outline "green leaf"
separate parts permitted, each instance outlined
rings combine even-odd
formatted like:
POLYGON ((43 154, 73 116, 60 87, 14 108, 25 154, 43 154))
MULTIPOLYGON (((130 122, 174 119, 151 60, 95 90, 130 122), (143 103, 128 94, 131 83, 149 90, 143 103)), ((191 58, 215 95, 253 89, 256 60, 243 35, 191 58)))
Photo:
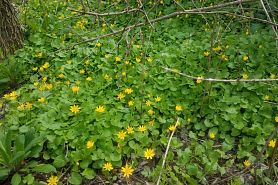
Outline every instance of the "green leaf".
POLYGON ((196 165, 190 164, 186 166, 186 168, 188 171, 190 175, 197 175, 198 171, 198 167, 197 169, 196 165))
POLYGON ((191 185, 196 185, 199 183, 194 179, 196 178, 191 178, 188 174, 184 174, 186 175, 183 175, 188 183, 191 185))
POLYGON ((60 168, 66 165, 66 160, 64 156, 62 155, 59 156, 54 159, 53 165, 58 168, 60 168))
POLYGON ((11 180, 11 184, 14 185, 19 185, 21 181, 21 176, 17 173, 15 174, 14 174, 11 180))
POLYGON ((4 177, 8 176, 10 172, 10 169, 6 168, 0 168, 0 180, 3 179, 4 179, 4 177))
POLYGON ((32 184, 34 184, 34 178, 32 174, 27 174, 29 175, 25 176, 23 182, 31 185, 32 184))
POLYGON ((78 185, 82 183, 82 178, 80 174, 76 172, 72 172, 70 178, 69 176, 69 181, 71 184, 78 185))
POLYGON ((95 171, 89 168, 86 168, 82 173, 82 175, 86 178, 91 180, 92 179, 96 176, 96 175, 95 171))
POLYGON ((32 171, 42 173, 47 173, 56 172, 56 168, 53 166, 49 164, 41 164, 37 166, 32 169, 32 171))
POLYGON ((10 81, 10 79, 8 78, 2 78, 1 80, 0 78, 0 83, 6 83, 10 81))

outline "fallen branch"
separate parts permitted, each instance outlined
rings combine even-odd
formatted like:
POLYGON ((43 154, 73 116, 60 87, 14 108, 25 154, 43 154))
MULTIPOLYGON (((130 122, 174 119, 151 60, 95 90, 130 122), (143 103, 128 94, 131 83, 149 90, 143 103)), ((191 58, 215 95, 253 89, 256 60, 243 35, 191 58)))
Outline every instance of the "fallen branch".
POLYGON ((229 82, 227 83, 234 82, 259 82, 274 81, 278 81, 277 77, 276 79, 222 79, 208 78, 196 77, 182 73, 172 69, 165 67, 161 67, 167 71, 175 73, 186 77, 194 80, 198 80, 214 82, 229 82))
MULTIPOLYGON (((164 155, 161 169, 156 185, 159 185, 160 184, 160 180, 162 175, 163 168, 164 168, 167 156, 170 146, 172 138, 175 132, 176 128, 175 130, 174 128, 174 130, 172 132, 168 141, 167 147, 164 155)), ((175 125, 176 126, 174 127, 177 128, 179 122, 179 118, 178 117, 175 125)))
POLYGON ((87 12, 80 10, 73 9, 69 8, 68 10, 75 12, 77 12, 83 14, 92 15, 97 17, 102 16, 111 16, 120 15, 128 13, 137 12, 135 11, 139 11, 141 10, 137 8, 133 9, 129 9, 119 12, 113 12, 103 13, 91 12, 87 12))
MULTIPOLYGON (((238 0, 236 1, 230 2, 217 5, 200 8, 198 8, 187 10, 180 11, 174 12, 170 14, 154 19, 152 19, 146 22, 140 23, 135 24, 119 30, 112 33, 105 34, 91 39, 88 39, 74 44, 70 47, 75 47, 75 46, 89 42, 91 42, 107 37, 119 34, 126 30, 130 30, 135 28, 137 27, 146 26, 144 25, 155 23, 166 19, 170 19, 170 18, 185 14, 191 14, 212 13, 208 11, 234 5, 240 4, 242 3, 246 3, 254 1, 255 0, 238 0)), ((114 12, 114 15, 118 15, 123 13, 124 11, 122 12, 114 12)), ((92 14, 96 14, 98 13, 90 12, 92 14)), ((86 14, 89 12, 82 12, 86 14)), ((137 12, 140 9, 136 9, 137 12)), ((107 14, 106 12, 105 16, 107 14)))

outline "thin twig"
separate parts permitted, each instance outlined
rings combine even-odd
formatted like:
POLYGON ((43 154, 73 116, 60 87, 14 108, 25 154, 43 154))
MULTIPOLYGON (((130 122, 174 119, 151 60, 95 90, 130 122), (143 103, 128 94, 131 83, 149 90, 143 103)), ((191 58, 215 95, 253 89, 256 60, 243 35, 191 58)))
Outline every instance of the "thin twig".
POLYGON ((269 101, 265 101, 263 102, 275 105, 278 105, 278 103, 276 102, 269 101))
POLYGON ((160 67, 166 70, 167 71, 175 73, 186 77, 194 80, 198 80, 214 82, 229 82, 227 83, 234 82, 257 82, 274 81, 278 81, 278 78, 274 79, 220 79, 208 78, 196 77, 189 75, 188 75, 184 73, 178 72, 175 70, 165 67, 160 67))
MULTIPOLYGON (((278 34, 275 26, 273 24, 272 26, 273 32, 275 33, 276 39, 275 37, 276 43, 276 54, 278 58, 278 34)), ((260 0, 262 6, 269 21, 272 22, 273 22, 264 4, 263 0, 260 0)), ((275 20, 274 21, 275 23, 275 20)))
POLYGON ((79 10, 69 8, 68 10, 75 12, 76 12, 89 15, 98 16, 96 17, 101 16, 111 16, 120 15, 128 13, 137 12, 135 11, 139 11, 141 10, 137 8, 133 9, 129 9, 119 12, 115 12, 101 13, 91 12, 87 12, 79 10))
MULTIPOLYGON (((156 185, 159 185, 160 184, 160 180, 162 175, 163 168, 164 168, 167 156, 170 146, 171 141, 176 129, 174 129, 172 132, 168 141, 167 147, 164 155, 161 169, 156 185)), ((178 117, 175 125, 175 128, 177 128, 177 126, 179 122, 179 118, 178 117)))

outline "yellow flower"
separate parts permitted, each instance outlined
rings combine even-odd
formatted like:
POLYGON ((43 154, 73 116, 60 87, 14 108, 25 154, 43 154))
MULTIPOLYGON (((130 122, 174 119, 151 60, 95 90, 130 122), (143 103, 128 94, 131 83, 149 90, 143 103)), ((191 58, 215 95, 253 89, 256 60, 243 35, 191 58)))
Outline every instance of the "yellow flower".
POLYGON ((80 112, 80 108, 81 109, 78 105, 72 105, 74 106, 70 106, 70 110, 71 112, 76 114, 76 113, 80 112))
POLYGON ((206 51, 204 53, 205 58, 206 56, 207 58, 210 54, 210 52, 206 51))
POLYGON ((243 79, 248 79, 250 77, 246 74, 244 74, 242 75, 243 79))
POLYGON ((215 134, 214 133, 210 133, 209 136, 212 140, 213 139, 215 138, 215 134))
POLYGON ((269 96, 267 95, 265 95, 263 99, 264 101, 268 101, 269 100, 269 96))
POLYGON ((160 102, 161 101, 161 97, 157 96, 155 99, 156 102, 160 102))
POLYGON ((128 65, 129 63, 128 59, 126 62, 125 60, 125 64, 128 65))
POLYGON ((275 122, 278 123, 278 114, 275 118, 275 122))
POLYGON ((56 176, 51 175, 49 179, 47 181, 47 185, 57 185, 58 183, 58 177, 56 176))
POLYGON ((64 74, 59 74, 58 77, 60 78, 64 78, 64 74))
POLYGON ((148 113, 151 115, 155 114, 153 113, 155 112, 151 109, 147 111, 149 112, 148 113))
POLYGON ((70 81, 66 81, 65 84, 69 86, 70 85, 70 81))
POLYGON ((203 81, 203 77, 202 76, 198 76, 200 77, 197 77, 196 83, 201 83, 203 81))
POLYGON ((43 77, 42 79, 45 83, 47 81, 48 77, 43 77))
POLYGON ((67 63, 68 64, 72 64, 72 60, 68 60, 67 63))
POLYGON ((130 107, 134 105, 134 102, 132 100, 128 102, 128 106, 130 106, 130 107))
POLYGON ((87 141, 86 145, 87 149, 89 149, 93 147, 94 146, 94 142, 92 140, 88 140, 90 141, 87 141))
POLYGON ((154 150, 150 148, 150 149, 145 150, 144 154, 145 158, 150 159, 152 159, 153 158, 155 154, 154 150))
POLYGON ((129 126, 128 125, 127 129, 126 129, 128 134, 130 134, 134 132, 134 131, 133 127, 129 126))
POLYGON ((145 132, 146 130, 146 126, 145 125, 141 125, 140 127, 139 125, 139 131, 141 132, 145 132))
POLYGON ((72 89, 73 92, 76 93, 79 91, 79 87, 77 86, 73 86, 72 89))
POLYGON ((83 70, 82 68, 79 72, 80 74, 84 74, 85 72, 84 68, 83 70))
POLYGON ((118 99, 121 100, 125 98, 125 95, 123 93, 119 93, 117 96, 118 99))
POLYGON ((115 59, 116 62, 120 62, 121 61, 121 57, 120 56, 116 56, 115 59))
POLYGON ((40 84, 38 82, 34 82, 33 86, 34 85, 36 87, 40 84))
POLYGON ((45 84, 46 89, 50 90, 51 89, 53 88, 53 85, 51 84, 45 84))
POLYGON ((176 126, 174 125, 170 125, 172 126, 169 126, 168 130, 171 131, 175 131, 176 130, 176 126))
POLYGON ((46 69, 50 66, 49 63, 50 62, 45 62, 43 66, 41 66, 45 69, 46 69))
POLYGON ((182 111, 182 106, 180 105, 176 105, 176 108, 175 106, 176 111, 182 111))
POLYGON ((97 42, 96 45, 97 47, 101 47, 103 45, 101 43, 97 42))
POLYGON ((110 76, 106 74, 105 76, 104 74, 104 79, 108 81, 109 80, 111 80, 111 77, 110 76))
POLYGON ((153 120, 148 123, 152 126, 153 126, 155 122, 154 120, 153 120))
POLYGON ((212 49, 214 52, 218 52, 221 51, 221 47, 219 46, 216 47, 212 49))
POLYGON ((43 55, 42 52, 39 52, 35 54, 35 57, 38 58, 42 58, 43 55))
POLYGON ((86 81, 92 81, 92 77, 88 77, 87 76, 86 81))
POLYGON ((151 57, 148 57, 147 60, 150 64, 153 60, 151 57))
POLYGON ((88 60, 86 60, 85 63, 87 65, 89 65, 90 61, 88 60))
POLYGON ((128 89, 125 89, 125 93, 130 94, 134 91, 130 88, 126 88, 128 89))
POLYGON ((82 21, 78 21, 75 26, 75 28, 78 28, 82 30, 86 27, 85 26, 86 22, 83 20, 82 21))
POLYGON ((110 56, 109 54, 105 54, 105 56, 103 56, 107 59, 111 57, 110 56))
POLYGON ((133 168, 127 164, 126 163, 125 167, 122 167, 121 170, 122 174, 123 172, 124 177, 128 177, 129 179, 130 175, 132 175, 132 174, 134 170, 135 169, 131 169, 133 168))
POLYGON ((25 104, 25 108, 31 110, 32 108, 32 103, 26 102, 25 104))
POLYGON ((271 74, 270 77, 271 79, 275 79, 276 77, 276 75, 275 74, 271 74))
POLYGON ((126 136, 126 132, 122 131, 118 132, 117 136, 120 140, 124 140, 126 136))
POLYGON ((103 165, 103 170, 108 171, 114 170, 113 169, 113 167, 111 163, 108 162, 103 165))
POLYGON ((275 141, 274 139, 270 141, 268 145, 270 147, 274 148, 276 144, 276 139, 275 141))
POLYGON ((141 59, 139 57, 136 57, 136 62, 139 62, 137 63, 141 62, 141 59))
POLYGON ((38 99, 38 102, 43 103, 45 102, 45 98, 43 97, 42 97, 38 99))
POLYGON ((25 109, 25 105, 24 104, 20 104, 17 108, 19 111, 20 109, 20 111, 25 109))
POLYGON ((245 160, 243 163, 245 167, 249 167, 251 164, 252 163, 248 160, 245 160))
POLYGON ((10 95, 5 96, 5 98, 9 98, 11 100, 16 100, 17 96, 17 95, 16 91, 14 91, 9 94, 10 95))
POLYGON ((124 70, 122 73, 122 76, 126 76, 126 72, 124 70))
POLYGON ((17 97, 17 95, 16 91, 14 91, 9 94, 7 95, 10 97, 17 97))
POLYGON ((246 55, 244 56, 243 57, 243 61, 246 61, 250 58, 246 55))
POLYGON ((151 101, 149 100, 147 100, 146 103, 147 106, 151 106, 151 101))
POLYGON ((5 94, 3 97, 6 99, 9 99, 10 98, 9 94, 5 94))
POLYGON ((228 61, 228 57, 224 54, 222 54, 220 58, 222 59, 220 60, 227 61, 228 61))
POLYGON ((100 106, 97 107, 95 111, 101 113, 105 111, 105 107, 100 105, 100 106))
POLYGON ((38 69, 38 67, 33 67, 32 69, 33 71, 37 71, 38 69))

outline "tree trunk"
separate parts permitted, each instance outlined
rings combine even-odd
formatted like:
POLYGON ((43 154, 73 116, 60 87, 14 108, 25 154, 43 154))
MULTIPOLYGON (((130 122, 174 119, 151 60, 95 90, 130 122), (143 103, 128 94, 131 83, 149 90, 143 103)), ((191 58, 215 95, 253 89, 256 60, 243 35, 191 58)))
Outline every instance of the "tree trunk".
POLYGON ((9 54, 11 54, 17 49, 22 47, 23 45, 23 34, 19 21, 18 21, 15 9, 10 0, 0 0, 0 60, 2 58, 1 57, 5 57, 9 54))

